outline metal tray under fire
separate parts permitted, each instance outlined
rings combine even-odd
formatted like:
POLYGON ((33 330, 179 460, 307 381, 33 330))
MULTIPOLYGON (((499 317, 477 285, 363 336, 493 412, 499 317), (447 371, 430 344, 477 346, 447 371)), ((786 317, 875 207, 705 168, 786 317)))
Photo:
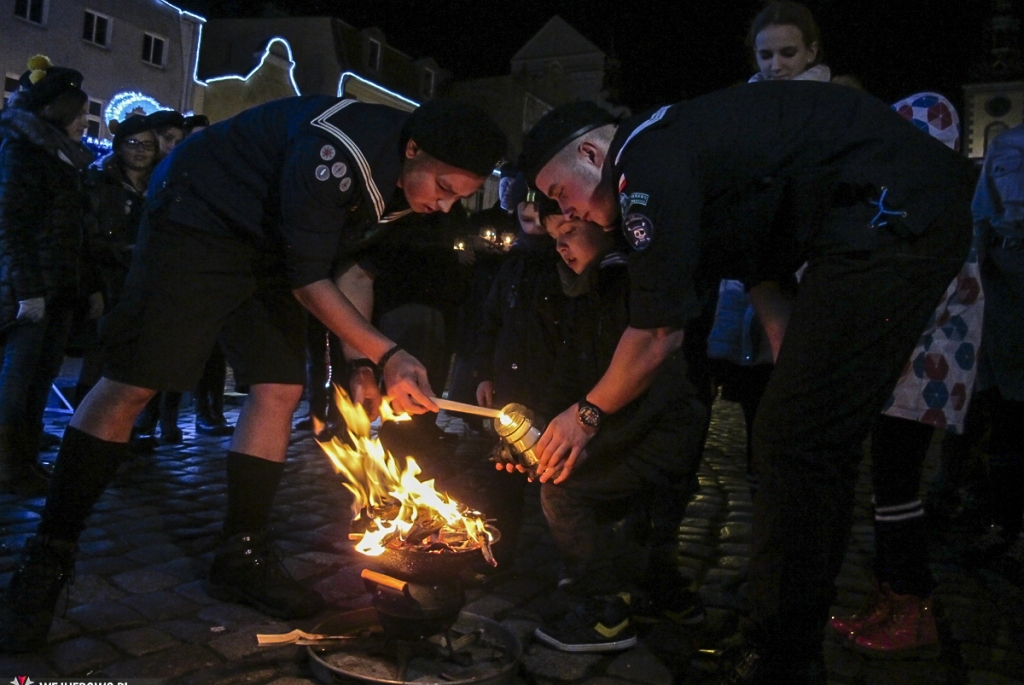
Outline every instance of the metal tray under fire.
POLYGON ((329 645, 316 645, 307 647, 314 676, 325 685, 347 685, 351 684, 400 685, 415 683, 419 685, 508 685, 514 681, 523 650, 519 641, 513 633, 496 622, 464 611, 450 630, 417 643, 397 642, 382 632, 375 609, 369 608, 343 613, 326 620, 313 629, 315 633, 331 635, 360 635, 357 639, 329 645), (452 640, 457 659, 445 658, 448 638, 452 640))

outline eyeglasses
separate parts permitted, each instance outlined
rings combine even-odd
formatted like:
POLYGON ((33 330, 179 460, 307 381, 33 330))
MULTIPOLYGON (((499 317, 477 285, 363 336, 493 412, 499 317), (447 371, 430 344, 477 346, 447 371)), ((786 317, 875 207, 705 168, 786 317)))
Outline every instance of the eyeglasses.
POLYGON ((151 152, 156 150, 157 146, 156 142, 152 141, 142 141, 132 138, 124 141, 124 146, 126 149, 133 150, 142 149, 151 152))

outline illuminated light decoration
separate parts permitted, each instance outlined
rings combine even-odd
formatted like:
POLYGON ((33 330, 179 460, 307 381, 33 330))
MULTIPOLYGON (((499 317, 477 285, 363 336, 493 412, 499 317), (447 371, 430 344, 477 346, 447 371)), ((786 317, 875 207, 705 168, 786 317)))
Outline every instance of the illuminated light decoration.
POLYGON ((158 3, 169 7, 178 13, 180 17, 185 17, 197 21, 198 27, 194 65, 192 77, 193 81, 201 85, 206 85, 202 80, 198 78, 198 67, 202 38, 202 33, 203 25, 207 21, 204 17, 182 9, 165 0, 157 0, 158 3))
POLYGON ((206 80, 205 85, 219 81, 230 80, 237 80, 246 82, 258 72, 271 54, 271 46, 276 42, 282 43, 287 51, 287 58, 290 64, 288 76, 291 83, 292 87, 297 95, 302 95, 294 78, 295 62, 292 49, 288 41, 285 38, 277 36, 272 38, 267 41, 264 51, 257 66, 246 76, 232 75, 222 76, 210 78, 206 80))
POLYGON ((171 110, 151 97, 135 91, 126 91, 114 95, 108 103, 104 114, 105 122, 116 121, 120 122, 130 113, 139 108, 147 115, 157 111, 171 110))
POLYGON ((350 71, 346 71, 340 75, 337 97, 342 97, 344 94, 346 81, 351 78, 356 80, 364 84, 379 90, 393 97, 414 107, 419 107, 420 103, 403 96, 372 81, 364 78, 350 71))
POLYGON ((96 138, 90 136, 86 136, 81 140, 84 144, 90 147, 102 150, 108 150, 112 149, 112 141, 108 139, 96 138))

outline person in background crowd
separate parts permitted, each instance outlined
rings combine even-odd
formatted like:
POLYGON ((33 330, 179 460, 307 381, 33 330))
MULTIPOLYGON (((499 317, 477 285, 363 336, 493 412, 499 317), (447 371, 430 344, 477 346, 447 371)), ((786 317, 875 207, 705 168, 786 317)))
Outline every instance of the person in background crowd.
POLYGON ((972 551, 970 560, 973 564, 992 568, 1020 587, 1024 587, 1024 540, 1021 536, 1024 513, 1024 442, 1019 435, 1024 417, 1024 259, 1024 125, 1019 125, 998 136, 988 149, 973 205, 973 211, 983 247, 981 274, 986 300, 978 388, 985 395, 991 416, 991 431, 988 448, 991 485, 991 526, 972 551))
POLYGON ((546 114, 526 137, 520 167, 567 214, 608 226, 620 219, 632 251, 630 322, 603 377, 586 396, 551 420, 538 443, 540 481, 570 478, 605 419, 632 401, 648 386, 661 363, 683 343, 682 327, 703 311, 704 297, 725 276, 752 284, 752 300, 772 343, 776 366, 754 423, 754 451, 763 469, 753 513, 754 543, 749 572, 750 619, 721 683, 824 683, 822 637, 850 530, 861 447, 939 299, 964 262, 972 239, 968 200, 974 184, 968 162, 918 130, 884 104, 859 90, 806 81, 779 80, 716 92, 617 124, 603 112, 582 102, 564 105, 546 114), (808 262, 793 300, 795 270, 808 262))
MULTIPOLYGON (((747 475, 752 494, 756 491, 757 469, 754 461, 752 435, 755 414, 771 374, 773 362, 770 344, 743 284, 736 280, 725 279, 720 283, 715 322, 708 340, 708 351, 716 384, 721 384, 723 399, 740 403, 744 416, 747 439, 747 475)), ((780 80, 807 80, 828 82, 831 77, 831 70, 822 63, 823 53, 819 28, 809 10, 796 2, 772 2, 759 13, 752 22, 747 38, 747 45, 757 72, 749 78, 750 83, 780 80)))
POLYGON ((799 3, 783 0, 770 3, 754 18, 748 34, 747 43, 752 52, 757 72, 749 78, 750 83, 779 80, 806 80, 826 82, 831 81, 831 70, 822 63, 823 56, 819 29, 810 11, 799 3))
POLYGON ((29 539, 0 605, 0 650, 29 651, 44 646, 59 596, 73 570, 78 539, 93 508, 125 457, 133 420, 159 388, 181 391, 194 387, 216 339, 223 340, 233 370, 251 386, 227 455, 227 509, 221 545, 211 561, 207 589, 216 598, 250 604, 282 620, 310 616, 325 607, 323 598, 291 577, 266 537, 273 501, 283 473, 292 420, 305 380, 305 311, 311 312, 362 355, 367 375, 354 378, 350 386, 354 400, 380 406, 379 372, 397 411, 437 412, 422 364, 370 325, 372 291, 338 289, 335 270, 370 237, 406 214, 444 212, 479 188, 507 149, 505 136, 482 110, 459 103, 434 99, 411 113, 329 96, 305 96, 268 102, 217 124, 186 141, 155 170, 124 297, 103 323, 106 364, 103 377, 80 404, 65 433, 36 535, 29 539))
MULTIPOLYGON (((922 469, 936 427, 958 432, 962 431, 978 367, 976 362, 982 331, 983 296, 978 261, 978 235, 975 231, 975 243, 964 266, 946 290, 913 352, 882 414, 871 431, 871 467, 873 491, 875 546, 873 587, 860 611, 849 617, 832 617, 830 627, 851 647, 873 656, 926 657, 939 655, 939 638, 931 594, 937 584, 928 566, 926 511, 919 497, 922 469), (944 368, 941 378, 928 370, 933 368, 944 368)), ((919 93, 894 104, 893 108, 923 132, 931 135, 955 151, 959 150, 959 119, 950 101, 935 93, 919 93)))
POLYGON ((194 114, 184 117, 183 122, 182 121, 183 139, 204 129, 210 125, 210 119, 205 115, 198 115, 194 114))
MULTIPOLYGON (((229 424, 224 415, 224 393, 227 374, 227 360, 218 341, 207 361, 202 375, 194 390, 195 402, 195 432, 200 435, 223 437, 233 435, 234 427, 229 424)), ((202 115, 190 115, 183 119, 183 131, 186 138, 201 131, 210 125, 209 117, 202 115)))
MULTIPOLYGON (((29 60, 28 67, 0 118, 0 342, 3 346, 3 364, 0 373, 0 492, 35 497, 47 492, 48 476, 37 461, 45 407, 52 383, 63 361, 64 349, 79 298, 84 196, 80 172, 92 162, 92 155, 79 143, 87 125, 88 96, 82 89, 83 75, 74 69, 53 66, 48 58, 38 55, 29 60)), ((103 301, 97 292, 89 295, 96 315, 103 301)))
MULTIPOLYGON (((565 303, 556 265, 560 261, 552 239, 540 225, 535 194, 530 192, 524 178, 520 174, 510 187, 508 199, 516 209, 519 231, 495 278, 483 307, 476 351, 476 377, 480 379, 476 392, 477 405, 489 407, 500 407, 513 402, 535 408, 547 393, 561 341, 561 326, 565 303)), ((522 522, 526 477, 517 473, 512 481, 491 468, 485 468, 479 475, 482 480, 480 489, 487 501, 471 503, 502 522, 502 543, 494 548, 499 557, 499 568, 511 568, 514 559, 522 522)))
MULTIPOLYGON (((632 616, 670 619, 684 625, 696 625, 705 619, 704 605, 678 569, 678 530, 690 497, 698 486, 696 477, 710 418, 711 393, 704 348, 708 322, 699 323, 686 349, 678 351, 663 363, 648 390, 610 418, 601 435, 588 445, 588 460, 569 477, 541 485, 541 507, 568 571, 559 582, 575 598, 569 611, 537 628, 535 637, 558 650, 573 652, 617 651, 637 644, 632 616), (614 545, 614 524, 631 514, 640 500, 648 528, 634 527, 625 534, 640 533, 641 538, 614 545), (639 545, 648 552, 646 568, 636 578, 626 550, 639 545)), ((596 224, 563 216, 557 203, 538 194, 539 220, 556 243, 562 262, 558 266, 566 300, 562 345, 555 364, 554 375, 535 409, 543 416, 552 416, 587 392, 606 370, 629 320, 630 292, 625 240, 596 224)))
MULTIPOLYGON (((178 417, 183 393, 174 391, 163 391, 156 394, 137 419, 132 438, 133 450, 139 452, 150 452, 160 443, 167 445, 175 445, 183 443, 183 434, 178 424, 178 417), (156 434, 158 424, 160 429, 159 441, 156 434)), ((185 118, 181 113, 171 110, 159 110, 147 115, 148 123, 156 138, 158 145, 156 160, 157 165, 166 158, 185 137, 185 118)), ((221 429, 219 424, 215 430, 221 429)))
POLYGON ((156 136, 159 147, 157 158, 158 163, 168 156, 186 137, 186 121, 184 116, 179 112, 171 110, 159 110, 147 115, 156 136))
MULTIPOLYGON (((88 197, 88 208, 85 220, 85 243, 88 266, 95 273, 102 288, 104 313, 110 311, 121 298, 142 216, 149 178, 155 165, 157 145, 150 120, 145 116, 133 115, 121 122, 112 121, 108 126, 114 135, 112 152, 84 173, 84 184, 88 197)), ((102 351, 97 341, 85 351, 75 395, 79 401, 101 377, 103 361, 102 351)))
MULTIPOLYGON (((518 231, 518 222, 497 203, 490 208, 473 213, 468 218, 468 235, 463 239, 462 249, 457 250, 459 262, 458 273, 460 289, 462 293, 458 309, 455 339, 455 358, 448 398, 455 401, 473 403, 476 397, 476 389, 480 382, 474 356, 477 346, 484 304, 505 256, 504 247, 497 242, 484 239, 481 235, 489 231, 495 236, 518 231)), ((463 417, 472 426, 480 427, 481 423, 479 417, 467 416, 463 417)))

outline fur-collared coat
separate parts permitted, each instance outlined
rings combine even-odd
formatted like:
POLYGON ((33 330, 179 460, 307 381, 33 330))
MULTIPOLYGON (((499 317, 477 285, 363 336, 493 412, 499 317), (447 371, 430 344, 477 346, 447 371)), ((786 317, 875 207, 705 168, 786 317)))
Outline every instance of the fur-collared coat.
POLYGON ((80 172, 91 160, 91 154, 58 129, 12 103, 0 117, 0 331, 12 325, 16 319, 20 301, 44 296, 48 305, 67 302, 76 297, 78 289, 85 201, 80 172))

